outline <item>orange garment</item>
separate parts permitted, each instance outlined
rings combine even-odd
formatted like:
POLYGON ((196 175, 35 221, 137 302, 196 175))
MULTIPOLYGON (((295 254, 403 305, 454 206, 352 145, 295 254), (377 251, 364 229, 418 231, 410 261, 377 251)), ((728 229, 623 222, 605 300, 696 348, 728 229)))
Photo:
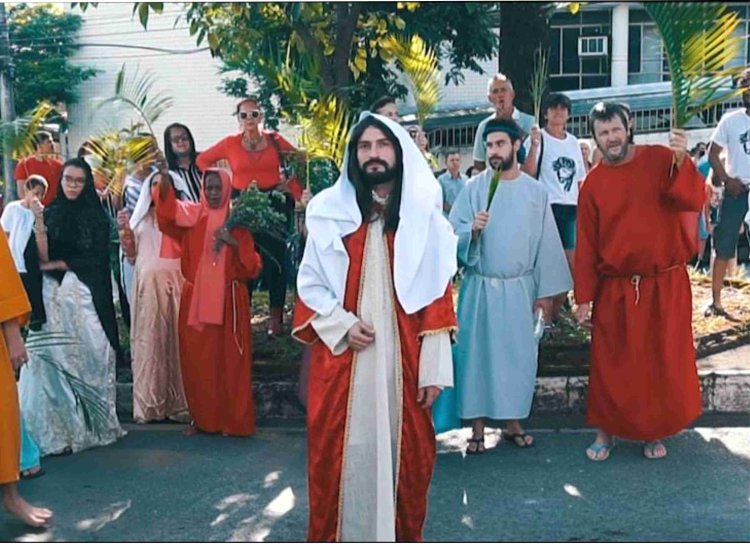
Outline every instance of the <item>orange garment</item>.
POLYGON ((63 163, 57 159, 50 157, 46 157, 41 160, 32 155, 18 162, 14 174, 14 180, 25 180, 31 175, 40 175, 46 179, 48 183, 48 189, 42 203, 44 206, 48 206, 57 196, 60 179, 63 168, 63 163))
MULTIPOLYGON (((0 330, 0 484, 12 483, 19 479, 19 464, 21 443, 20 424, 20 413, 15 376, 2 332, 0 330)), ((30 305, 21 281, 11 256, 5 233, 0 231, 0 324, 17 318, 23 324, 30 310, 30 305)))
POLYGON ((692 331, 692 296, 686 265, 694 251, 694 234, 684 223, 685 214, 691 211, 693 223, 705 200, 704 181, 688 158, 670 177, 673 153, 663 146, 637 146, 633 161, 613 167, 600 162, 588 175, 579 197, 575 275, 575 297, 579 304, 593 301, 593 320, 590 380, 587 415, 588 423, 616 436, 636 440, 657 440, 680 431, 701 413, 701 395, 695 360, 692 331))
MULTIPOLYGON (((238 242, 238 247, 225 246, 218 256, 223 262, 223 277, 207 276, 204 267, 208 258, 213 266, 213 254, 205 255, 205 244, 213 238, 215 230, 209 228, 210 214, 200 214, 193 226, 179 226, 192 221, 184 216, 202 205, 178 202, 172 188, 165 199, 155 199, 160 231, 167 232, 180 244, 182 273, 185 278, 179 312, 179 340, 182 377, 189 410, 198 429, 205 432, 217 432, 237 436, 249 436, 255 432, 255 410, 252 391, 251 358, 252 351, 249 295, 246 283, 260 274, 261 260, 249 231, 239 228, 232 229, 231 234, 238 242), (218 323, 206 322, 203 317, 205 307, 219 307, 218 323), (190 323, 194 304, 198 305, 198 326, 190 323), (215 278, 212 286, 199 288, 198 283, 208 278, 215 278)), ((230 192, 227 184, 224 193, 230 192)))
POLYGON ((253 182, 257 182, 257 187, 261 190, 270 190, 280 183, 280 173, 281 159, 277 146, 272 143, 271 139, 275 140, 282 152, 295 150, 294 146, 277 133, 264 130, 264 134, 269 141, 264 149, 257 151, 251 151, 242 146, 242 133, 227 136, 211 147, 200 153, 196 159, 196 165, 201 170, 205 170, 221 160, 225 160, 229 162, 232 173, 232 185, 234 189, 244 190, 253 182))

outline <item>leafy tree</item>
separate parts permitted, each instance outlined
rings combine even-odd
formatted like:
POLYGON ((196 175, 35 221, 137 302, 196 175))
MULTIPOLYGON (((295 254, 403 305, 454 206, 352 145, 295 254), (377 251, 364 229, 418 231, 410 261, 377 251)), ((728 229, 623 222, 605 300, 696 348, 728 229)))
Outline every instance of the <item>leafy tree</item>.
MULTIPOLYGON (((467 2, 316 2, 214 3, 186 2, 186 20, 198 44, 208 43, 214 55, 222 59, 225 73, 224 90, 228 95, 243 96, 252 86, 259 89, 259 97, 267 109, 293 123, 308 117, 311 107, 333 95, 352 111, 360 109, 382 94, 404 97, 408 90, 400 80, 400 66, 394 51, 388 45, 395 36, 421 36, 429 49, 436 51, 440 63, 448 67, 445 83, 461 83, 463 70, 482 71, 477 61, 492 58, 497 52, 495 3, 467 2)), ((138 2, 134 4, 134 11, 145 26, 150 12, 161 12, 163 3, 138 2)))
POLYGON ((15 66, 14 86, 16 111, 21 112, 32 110, 40 102, 46 100, 53 104, 60 102, 71 104, 77 101, 77 86, 93 76, 98 72, 94 69, 70 64, 70 57, 74 55, 77 47, 77 39, 82 23, 82 18, 76 14, 62 11, 51 4, 41 4, 29 5, 22 3, 14 6, 9 10, 8 21, 12 59, 15 66))
POLYGON ((500 70, 512 80, 516 93, 515 106, 526 113, 534 111, 534 101, 530 90, 534 73, 533 67, 538 50, 544 52, 550 48, 549 20, 555 8, 555 3, 545 2, 503 2, 500 8, 500 70))

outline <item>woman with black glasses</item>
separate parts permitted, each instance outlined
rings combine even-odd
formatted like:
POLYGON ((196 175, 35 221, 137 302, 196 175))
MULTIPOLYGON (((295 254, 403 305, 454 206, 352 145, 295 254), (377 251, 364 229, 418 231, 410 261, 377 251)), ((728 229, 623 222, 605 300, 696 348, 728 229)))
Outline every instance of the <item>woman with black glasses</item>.
MULTIPOLYGON (((296 152, 296 148, 279 134, 273 131, 262 129, 263 115, 258 98, 248 97, 238 103, 235 110, 240 126, 241 132, 226 137, 199 154, 196 160, 197 167, 204 171, 213 166, 219 161, 227 161, 232 172, 232 185, 235 194, 239 191, 245 190, 253 184, 261 191, 278 190, 288 197, 283 211, 291 221, 294 204, 301 196, 301 187, 295 182, 290 183, 283 173, 283 164, 284 156, 296 152)), ((281 334, 283 325, 283 309, 286 292, 287 264, 287 250, 285 242, 258 234, 255 241, 264 249, 263 257, 270 255, 273 259, 264 258, 264 267, 260 283, 269 289, 271 319, 268 334, 274 336, 281 334)))

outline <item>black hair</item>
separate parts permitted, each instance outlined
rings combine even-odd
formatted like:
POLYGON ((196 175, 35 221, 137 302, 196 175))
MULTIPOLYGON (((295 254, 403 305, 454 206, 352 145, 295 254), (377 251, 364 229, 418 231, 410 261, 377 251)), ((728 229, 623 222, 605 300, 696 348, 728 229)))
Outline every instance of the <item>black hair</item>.
POLYGON ((173 170, 177 170, 178 166, 178 159, 172 148, 171 139, 171 130, 175 128, 182 128, 186 133, 191 146, 190 151, 190 158, 191 164, 194 163, 197 156, 194 139, 192 134, 188 127, 180 123, 173 123, 165 128, 164 135, 164 149, 165 157, 167 161, 169 169, 173 170))
POLYGON ((355 188, 357 203, 364 222, 370 222, 373 201, 372 190, 361 178, 361 169, 357 157, 357 146, 362 135, 367 128, 374 127, 382 131, 394 146, 396 157, 395 167, 396 171, 395 178, 395 186, 389 198, 384 215, 385 223, 385 229, 394 231, 398 228, 403 178, 403 151, 398 139, 386 125, 373 116, 369 116, 357 124, 353 130, 348 146, 348 164, 346 165, 348 178, 355 188))
POLYGON ((25 181, 24 186, 27 191, 30 191, 37 187, 43 187, 46 193, 48 189, 49 185, 47 181, 43 176, 35 174, 31 174, 25 181))
POLYGON ((569 114, 572 112, 572 103, 569 97, 562 93, 552 93, 547 96, 542 109, 545 113, 548 109, 560 106, 562 106, 566 108, 569 114))
POLYGON ((47 131, 38 131, 35 135, 35 141, 36 147, 47 141, 52 141, 53 139, 52 134, 47 131))
POLYGON ((466 169, 465 174, 466 176, 471 177, 472 170, 473 170, 476 168, 472 165, 466 169))
POLYGON ((485 125, 482 137, 486 141, 488 135, 493 132, 500 131, 507 133, 510 138, 511 142, 522 140, 524 132, 522 128, 512 119, 492 119, 485 125))
POLYGON ((628 107, 622 104, 614 102, 607 102, 601 101, 594 105, 589 114, 589 128, 595 139, 594 125, 595 121, 609 121, 615 118, 619 118, 622 122, 630 139, 629 116, 630 111, 628 107))
POLYGON ((396 104, 395 98, 389 95, 384 95, 379 98, 372 103, 369 108, 369 111, 376 113, 380 109, 385 106, 389 104, 396 104))

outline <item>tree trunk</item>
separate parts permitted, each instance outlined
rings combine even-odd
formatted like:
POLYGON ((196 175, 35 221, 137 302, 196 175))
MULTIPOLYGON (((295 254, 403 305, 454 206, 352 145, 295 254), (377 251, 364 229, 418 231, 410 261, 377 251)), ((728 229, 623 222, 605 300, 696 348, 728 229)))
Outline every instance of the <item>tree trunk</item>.
POLYGON ((534 51, 541 46, 543 50, 548 50, 550 46, 549 17, 550 2, 501 2, 500 7, 500 55, 499 67, 500 71, 511 79, 516 94, 514 104, 521 111, 533 114, 533 103, 530 91, 534 61, 534 51))

